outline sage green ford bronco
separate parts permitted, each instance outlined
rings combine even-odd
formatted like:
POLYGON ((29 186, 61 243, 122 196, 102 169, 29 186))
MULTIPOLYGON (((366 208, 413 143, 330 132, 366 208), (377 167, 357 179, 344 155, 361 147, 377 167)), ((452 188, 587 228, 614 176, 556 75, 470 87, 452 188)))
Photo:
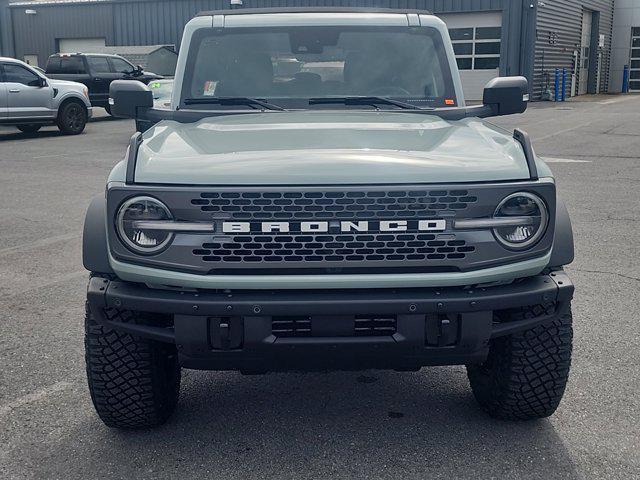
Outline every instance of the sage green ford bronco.
POLYGON ((126 157, 111 171, 104 195, 94 200, 87 213, 84 234, 84 265, 91 273, 87 296, 86 359, 90 394, 100 418, 111 427, 138 428, 163 424, 177 406, 182 368, 261 373, 286 370, 383 369, 414 371, 429 365, 465 365, 473 394, 486 413, 501 419, 532 419, 552 415, 562 398, 569 373, 572 341, 571 301, 574 287, 562 268, 573 260, 573 239, 567 210, 557 196, 552 172, 533 152, 527 133, 502 131, 481 118, 524 112, 529 97, 524 77, 502 77, 486 84, 483 105, 466 107, 453 49, 444 22, 426 12, 342 9, 244 10, 202 13, 186 25, 169 109, 154 109, 151 90, 136 81, 115 81, 109 96, 114 115, 145 120, 151 128, 132 137, 126 157))

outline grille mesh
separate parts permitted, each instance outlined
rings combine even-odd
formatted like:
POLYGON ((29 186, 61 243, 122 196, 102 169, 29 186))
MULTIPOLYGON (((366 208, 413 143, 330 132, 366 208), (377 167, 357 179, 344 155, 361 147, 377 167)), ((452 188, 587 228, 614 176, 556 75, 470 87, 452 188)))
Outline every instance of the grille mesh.
POLYGON ((407 219, 435 215, 441 210, 461 211, 478 200, 476 196, 470 195, 468 190, 457 190, 363 191, 344 191, 230 192, 211 192, 201 193, 198 198, 191 199, 190 203, 206 213, 238 220, 264 220, 287 219, 309 220, 320 219, 387 219, 400 218, 407 219))
POLYGON ((475 247, 467 244, 464 240, 437 240, 435 234, 415 233, 390 234, 375 234, 333 235, 329 234, 283 235, 244 235, 230 236, 228 240, 204 243, 201 248, 193 250, 193 254, 206 262, 331 262, 354 261, 395 261, 418 260, 463 260, 467 254, 475 251, 475 247))

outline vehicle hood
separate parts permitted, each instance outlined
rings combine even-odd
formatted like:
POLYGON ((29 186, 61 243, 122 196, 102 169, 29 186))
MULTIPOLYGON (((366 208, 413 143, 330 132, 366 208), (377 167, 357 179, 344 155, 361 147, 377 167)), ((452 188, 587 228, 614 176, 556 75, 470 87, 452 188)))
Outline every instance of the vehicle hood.
POLYGON ((212 117, 190 124, 162 121, 144 134, 136 162, 135 181, 143 183, 228 185, 268 185, 446 183, 524 180, 530 177, 522 146, 509 135, 491 125, 476 119, 446 121, 436 116, 417 113, 391 112, 307 111, 303 112, 273 112, 212 117))
POLYGON ((81 91, 85 86, 84 84, 77 82, 63 80, 55 79, 47 77, 47 79, 53 87, 59 88, 78 89, 81 91))

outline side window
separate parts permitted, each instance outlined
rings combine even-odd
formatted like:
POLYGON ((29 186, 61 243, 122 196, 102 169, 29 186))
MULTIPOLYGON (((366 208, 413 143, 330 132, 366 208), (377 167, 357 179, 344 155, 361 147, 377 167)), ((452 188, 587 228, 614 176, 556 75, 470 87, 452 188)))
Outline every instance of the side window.
POLYGON ((46 71, 47 73, 56 74, 61 73, 60 68, 61 70, 61 61, 60 57, 57 57, 53 56, 55 57, 50 57, 47 62, 46 71))
POLYGON ((84 63, 81 57, 75 56, 69 57, 60 57, 60 73, 69 74, 82 74, 86 73, 84 63))
POLYGON ((87 57, 88 64, 90 69, 92 73, 110 73, 110 69, 108 61, 106 57, 87 57))
POLYGON ((133 66, 124 60, 116 57, 111 57, 110 60, 113 67, 113 71, 117 73, 129 73, 134 70, 133 66))
POLYGON ((12 83, 17 83, 29 86, 40 86, 40 77, 34 73, 25 68, 20 65, 14 64, 3 64, 5 82, 12 83))

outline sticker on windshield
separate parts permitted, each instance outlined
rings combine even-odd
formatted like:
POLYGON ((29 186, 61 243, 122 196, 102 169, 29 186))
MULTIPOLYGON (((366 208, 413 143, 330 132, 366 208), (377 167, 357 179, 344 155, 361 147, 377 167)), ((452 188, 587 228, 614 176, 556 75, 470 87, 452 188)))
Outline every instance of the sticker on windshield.
POLYGON ((218 83, 217 81, 207 81, 204 83, 203 96, 213 96, 215 95, 215 91, 218 83))

